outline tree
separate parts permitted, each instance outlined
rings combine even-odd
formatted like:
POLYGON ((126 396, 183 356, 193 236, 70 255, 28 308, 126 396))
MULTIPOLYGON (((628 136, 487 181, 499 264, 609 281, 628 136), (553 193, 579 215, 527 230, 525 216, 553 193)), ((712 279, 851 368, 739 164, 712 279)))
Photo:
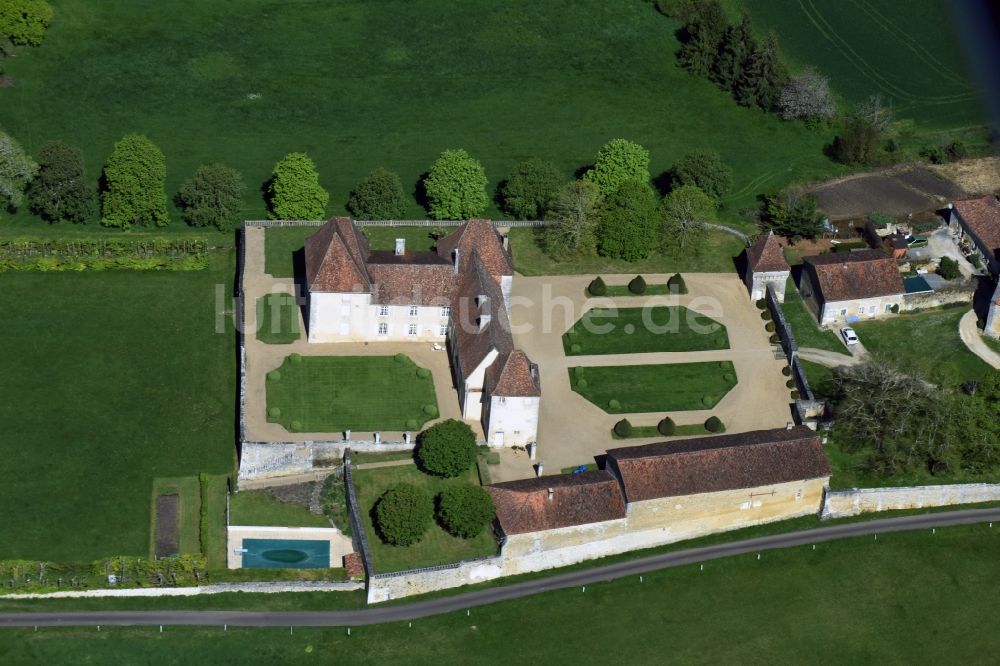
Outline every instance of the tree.
POLYGON ((756 106, 768 112, 776 107, 780 92, 788 77, 788 72, 781 60, 777 37, 773 31, 768 34, 763 43, 756 45, 745 64, 743 76, 736 84, 734 95, 737 102, 744 106, 756 106))
POLYGON ((822 231, 822 219, 816 208, 817 204, 816 198, 812 196, 804 196, 792 191, 787 191, 783 193, 766 195, 762 197, 762 205, 760 219, 763 225, 777 234, 790 238, 798 238, 802 237, 811 238, 822 231))
POLYGON ((318 174, 314 163, 306 153, 294 152, 288 154, 276 164, 267 186, 267 192, 269 215, 271 219, 305 220, 317 220, 325 218, 325 211, 329 198, 327 191, 320 186, 318 174))
POLYGON ((609 196, 617 191, 626 182, 648 184, 650 180, 649 167, 650 156, 648 150, 636 143, 619 138, 610 140, 598 152, 594 167, 585 173, 585 178, 596 183, 602 195, 609 196))
POLYGON ((941 257, 937 271, 937 272, 941 277, 947 280, 952 280, 961 276, 958 261, 949 257, 941 257))
POLYGON ((664 436, 670 436, 674 434, 676 429, 675 422, 669 417, 665 417, 657 424, 657 429, 658 433, 664 436))
POLYGON ((828 120, 834 116, 836 109, 830 89, 828 78, 819 74, 813 70, 807 70, 792 77, 789 83, 783 86, 779 94, 778 103, 782 118, 787 120, 796 119, 803 119, 808 121, 819 120, 828 120))
POLYGON ((46 29, 51 21, 53 14, 53 8, 44 0, 4 0, 0 5, 0 35, 10 40, 13 44, 37 46, 41 43, 46 29))
POLYGON ((607 293, 607 286, 601 277, 597 276, 591 282, 588 287, 588 291, 589 295, 597 297, 605 296, 607 293))
POLYGON ((399 546, 408 546, 420 541, 433 519, 433 501, 429 494, 423 489, 408 483, 397 483, 385 491, 375 505, 376 526, 382 539, 389 544, 399 546))
POLYGON ((545 217, 554 223, 545 229, 545 244, 547 252, 557 258, 571 255, 594 254, 596 250, 596 228, 599 221, 602 198, 596 183, 588 180, 577 180, 569 183, 558 192, 545 217))
POLYGON ((688 289, 686 283, 683 277, 680 273, 676 273, 667 281, 668 291, 672 294, 688 294, 688 289))
POLYGON ((457 484, 450 486, 439 494, 437 511, 438 519, 444 528, 453 536, 468 539, 479 535, 495 516, 495 508, 491 495, 482 487, 469 484, 457 484))
POLYGON ((8 135, 0 132, 0 196, 8 208, 16 208, 21 204, 26 186, 34 177, 39 167, 25 152, 18 142, 8 135))
POLYGON ((724 431, 724 423, 716 416, 710 416, 704 423, 704 427, 708 432, 715 433, 719 433, 724 431))
POLYGON ((670 174, 672 186, 694 185, 701 189, 704 193, 715 199, 721 198, 732 187, 732 169, 723 162, 719 154, 713 151, 699 151, 686 154, 673 165, 670 174))
POLYGON ((750 14, 744 10, 738 23, 731 25, 725 30, 718 48, 718 54, 711 71, 711 79, 724 89, 730 91, 735 91, 744 78, 745 70, 750 57, 757 47, 753 34, 750 14))
POLYGON ((103 176, 104 184, 102 203, 102 225, 126 230, 134 226, 166 226, 169 222, 165 184, 166 168, 164 155, 148 137, 138 134, 129 134, 116 143, 105 167, 103 176))
POLYGON ((178 194, 178 202, 183 209, 183 217, 189 225, 199 227, 214 226, 221 231, 231 231, 239 225, 242 200, 246 187, 241 174, 237 171, 221 164, 211 164, 200 167, 192 177, 186 180, 178 194))
POLYGON ((463 473, 474 463, 476 454, 475 436, 468 424, 452 419, 435 424, 421 433, 416 452, 416 458, 423 468, 431 473, 447 477, 454 477, 463 473))
POLYGON ((709 75, 716 59, 723 36, 728 26, 723 8, 717 0, 709 0, 705 2, 693 3, 688 21, 681 35, 682 45, 677 55, 680 65, 695 75, 704 77, 709 75))
POLYGON ((892 111, 882 106, 881 96, 873 95, 857 107, 854 113, 845 120, 842 130, 835 138, 832 147, 832 152, 835 159, 846 164, 871 164, 877 161, 878 153, 882 139, 892 122, 892 111))
POLYGON ((516 219, 524 220, 541 218, 551 206, 560 191, 563 177, 555 165, 550 162, 537 158, 532 158, 516 165, 513 171, 501 187, 500 194, 504 210, 516 219))
POLYGON ((663 204, 663 239, 665 247, 675 245, 684 248, 696 243, 704 236, 705 224, 715 220, 716 203, 696 185, 684 185, 670 192, 665 198, 663 204))
POLYGON ((487 178, 481 163, 473 158, 463 149, 445 150, 434 163, 424 183, 431 216, 436 219, 467 219, 480 215, 490 202, 486 192, 487 178))
POLYGON ((649 184, 632 181, 627 181, 606 200, 598 230, 598 251, 602 256, 632 261, 646 258, 657 246, 657 231, 659 224, 656 198, 649 184))
POLYGON ((365 220, 389 220, 402 218, 405 214, 406 204, 404 190, 399 176, 395 173, 379 167, 366 176, 355 188, 351 193, 346 207, 356 219, 365 220))
POLYGON ((641 295, 646 292, 647 286, 645 279, 640 275, 636 275, 628 284, 628 289, 632 294, 641 295))
POLYGON ((96 211, 96 188, 87 180, 83 155, 81 150, 58 141, 50 141, 43 146, 38 155, 39 161, 38 175, 30 185, 29 194, 31 201, 31 210, 47 221, 53 222, 67 220, 76 223, 85 223, 96 211))

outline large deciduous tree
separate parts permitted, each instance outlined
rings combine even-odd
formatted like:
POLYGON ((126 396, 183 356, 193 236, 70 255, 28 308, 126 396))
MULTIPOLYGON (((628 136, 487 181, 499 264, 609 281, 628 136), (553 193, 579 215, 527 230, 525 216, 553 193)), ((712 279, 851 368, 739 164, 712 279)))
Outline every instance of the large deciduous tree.
POLYGON ((836 112, 836 107, 830 90, 828 78, 819 74, 813 70, 807 70, 793 76, 789 82, 782 88, 779 94, 778 104, 782 117, 787 120, 796 119, 801 119, 809 121, 828 120, 833 117, 836 112))
POLYGON ((475 460, 475 436, 468 424, 452 419, 435 424, 420 434, 416 451, 416 457, 421 466, 428 472, 445 477, 455 477, 468 470, 475 460))
POLYGON ((650 180, 649 167, 650 158, 649 151, 640 145, 622 138, 609 140, 599 151, 593 168, 586 172, 585 178, 596 183, 601 193, 606 197, 614 193, 626 182, 648 184, 650 180))
POLYGON ((854 113, 845 119, 840 133, 835 137, 832 147, 833 156, 839 161, 849 164, 872 164, 878 161, 881 142, 892 121, 892 112, 882 104, 881 96, 873 95, 857 107, 854 113))
POLYGON ((472 157, 463 149, 444 150, 433 164, 424 182, 425 189, 430 215, 436 219, 466 219, 478 216, 486 209, 489 199, 486 192, 487 178, 481 163, 472 157))
POLYGON ((22 201, 25 188, 34 177, 38 170, 38 164, 31 159, 16 140, 0 131, 0 199, 8 208, 17 208, 22 201))
POLYGON ((675 247, 683 249, 693 246, 694 251, 698 251, 697 241, 704 236, 705 224, 713 222, 715 218, 716 206, 714 201, 699 188, 693 185, 684 185, 674 190, 665 197, 663 204, 663 243, 666 250, 675 247))
POLYGON ((37 46, 41 43, 45 32, 53 16, 53 8, 44 0, 1 0, 0 5, 0 35, 10 40, 13 44, 37 46))
POLYGON ((481 487, 470 484, 457 484, 450 486, 440 493, 438 500, 438 518, 443 527, 452 535, 466 539, 473 538, 482 532, 495 516, 495 506, 488 492, 481 487))
POLYGON ((656 197, 649 184, 633 181, 625 181, 616 192, 606 198, 598 230, 598 251, 603 256, 631 261, 643 259, 653 252, 657 245, 657 233, 659 225, 658 207, 656 197))
POLYGON ((379 534, 386 543, 398 546, 408 546, 420 541, 433 519, 433 501, 430 495, 421 488, 409 483, 398 483, 385 491, 375 505, 375 521, 379 534))
POLYGON ((547 252, 555 258, 561 258, 574 255, 593 255, 596 251, 596 230, 600 217, 602 197, 596 183, 586 180, 577 180, 567 184, 558 192, 546 217, 553 223, 545 229, 545 247, 547 252))
POLYGON ((102 225, 126 230, 134 226, 166 226, 169 222, 165 185, 166 167, 164 155, 148 137, 140 134, 129 134, 116 143, 104 170, 104 188, 102 200, 102 225))
POLYGON ((400 177, 396 174, 379 166, 366 176, 355 188, 351 193, 347 205, 348 209, 356 219, 365 220, 390 220, 403 218, 406 206, 405 195, 400 177))
POLYGON ((214 226, 221 231, 230 231, 239 225, 243 197, 246 187, 241 174, 236 170, 221 164, 202 165, 183 185, 178 194, 178 201, 183 209, 183 216, 188 225, 200 227, 214 226))
POLYGON ((563 181, 563 177, 555 165, 539 158, 531 158, 518 164, 500 188, 500 193, 504 210, 516 219, 523 220, 536 220, 541 218, 549 208, 558 193, 563 181))
POLYGON ((325 218, 325 211, 330 195, 319 183, 319 176, 314 163, 306 153, 294 152, 288 154, 276 164, 267 187, 268 208, 271 219, 305 220, 319 220, 325 218))
POLYGON ((38 174, 31 184, 28 191, 31 204, 31 210, 47 221, 53 222, 65 220, 77 223, 84 223, 96 213, 96 186, 87 179, 83 154, 81 150, 59 141, 50 141, 44 145, 38 154, 39 166, 38 174))
POLYGON ((724 163, 718 153, 713 151, 699 151, 686 154, 673 165, 670 174, 673 186, 693 185, 698 187, 706 194, 716 199, 720 198, 732 187, 732 169, 724 163))

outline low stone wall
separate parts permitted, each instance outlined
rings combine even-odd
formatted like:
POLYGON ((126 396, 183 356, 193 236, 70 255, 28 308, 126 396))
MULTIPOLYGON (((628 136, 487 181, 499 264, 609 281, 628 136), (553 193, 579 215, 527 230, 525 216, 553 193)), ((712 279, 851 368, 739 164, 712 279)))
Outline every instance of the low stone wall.
POLYGON ((829 491, 825 495, 821 517, 825 519, 858 515, 864 513, 894 510, 934 507, 985 502, 1000 501, 1000 484, 956 484, 950 485, 902 487, 898 488, 871 488, 829 491))
POLYGON ((975 289, 975 282, 967 283, 930 292, 907 294, 903 296, 903 312, 921 309, 932 308, 958 303, 971 303, 974 297, 975 289))
POLYGON ((415 438, 411 438, 410 442, 384 440, 376 444, 374 440, 308 441, 296 442, 242 442, 241 449, 239 479, 244 480, 299 474, 339 465, 343 459, 345 448, 358 452, 382 453, 413 450, 415 438))
POLYGON ((0 595, 0 599, 42 599, 102 597, 147 597, 190 596, 238 592, 251 593, 325 592, 339 592, 363 589, 365 583, 352 581, 335 582, 313 581, 288 582, 224 583, 199 586, 163 588, 117 588, 86 590, 62 591, 47 593, 33 593, 0 595))

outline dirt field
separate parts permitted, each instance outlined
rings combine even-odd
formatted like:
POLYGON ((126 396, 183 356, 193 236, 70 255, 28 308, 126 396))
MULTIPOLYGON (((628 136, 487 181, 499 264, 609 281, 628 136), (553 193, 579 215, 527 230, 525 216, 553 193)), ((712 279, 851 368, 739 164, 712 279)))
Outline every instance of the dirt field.
POLYGON ((989 157, 978 159, 967 160, 945 165, 937 165, 929 167, 935 172, 951 180, 971 195, 980 195, 1000 191, 1000 157, 989 157))
POLYGON ((180 552, 179 543, 180 536, 179 531, 179 494, 166 494, 157 496, 156 505, 156 519, 155 554, 157 558, 176 555, 180 552))
POLYGON ((819 209, 833 221, 863 217, 874 211, 895 216, 921 213, 942 207, 948 200, 965 197, 965 190, 926 167, 918 166, 900 170, 889 170, 876 173, 854 175, 817 185, 808 191, 818 198, 819 209))

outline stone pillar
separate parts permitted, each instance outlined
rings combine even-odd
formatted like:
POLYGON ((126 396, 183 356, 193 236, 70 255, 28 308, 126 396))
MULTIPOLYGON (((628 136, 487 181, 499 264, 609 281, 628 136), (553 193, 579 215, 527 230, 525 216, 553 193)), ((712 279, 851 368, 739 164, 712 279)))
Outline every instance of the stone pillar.
POLYGON ((405 444, 409 445, 410 441, 410 433, 411 432, 407 431, 403 433, 403 439, 405 444))
POLYGON ((351 436, 351 430, 347 429, 344 433, 344 439, 345 441, 349 441, 351 436))

